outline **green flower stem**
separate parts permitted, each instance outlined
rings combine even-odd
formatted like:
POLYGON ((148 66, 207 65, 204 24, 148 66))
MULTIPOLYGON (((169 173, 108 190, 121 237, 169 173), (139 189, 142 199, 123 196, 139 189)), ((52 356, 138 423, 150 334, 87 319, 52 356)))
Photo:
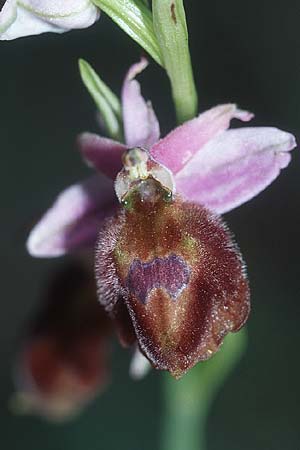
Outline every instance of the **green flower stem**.
POLYGON ((154 30, 162 53, 164 65, 170 79, 174 103, 178 122, 181 123, 194 117, 197 112, 197 94, 195 86, 188 44, 188 33, 184 8, 183 0, 153 0, 152 5, 154 30))
POLYGON ((164 380, 165 406, 165 413, 164 418, 161 450, 204 450, 206 446, 206 439, 205 432, 207 416, 216 393, 239 360, 246 346, 246 332, 243 330, 236 334, 231 334, 227 336, 221 349, 213 358, 208 361, 199 364, 178 381, 172 379, 170 375, 166 374, 164 380))
POLYGON ((158 64, 162 65, 162 58, 160 49, 154 32, 151 12, 144 0, 92 0, 94 4, 107 14, 113 21, 134 40, 151 55, 158 64))

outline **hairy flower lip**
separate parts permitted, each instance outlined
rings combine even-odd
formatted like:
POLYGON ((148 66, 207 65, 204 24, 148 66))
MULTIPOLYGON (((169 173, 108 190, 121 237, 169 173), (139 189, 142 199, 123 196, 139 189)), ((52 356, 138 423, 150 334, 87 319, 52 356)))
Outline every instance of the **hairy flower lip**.
POLYGON ((95 268, 99 301, 112 316, 119 298, 123 298, 130 314, 140 349, 155 368, 168 371, 178 379, 188 370, 199 361, 205 360, 218 350, 226 334, 237 331, 244 325, 250 311, 249 292, 244 264, 240 253, 228 229, 221 219, 204 208, 181 200, 178 196, 173 202, 165 204, 162 197, 155 206, 148 206, 140 200, 133 202, 130 210, 120 213, 108 222, 99 235, 96 247, 95 268), (135 238, 131 239, 133 229, 135 238))

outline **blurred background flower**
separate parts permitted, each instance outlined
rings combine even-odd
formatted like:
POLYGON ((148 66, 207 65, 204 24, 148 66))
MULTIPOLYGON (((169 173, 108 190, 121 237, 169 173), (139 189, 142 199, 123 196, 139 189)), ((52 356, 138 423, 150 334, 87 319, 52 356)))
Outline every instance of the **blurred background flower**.
POLYGON ((103 309, 98 304, 95 285, 92 260, 77 257, 51 275, 44 289, 44 293, 41 297, 38 309, 27 328, 15 366, 15 378, 17 391, 11 401, 12 411, 22 413, 33 413, 40 414, 48 419, 56 422, 74 418, 86 404, 93 400, 98 393, 104 389, 107 381, 108 368, 109 338, 111 330, 111 323, 103 309))
MULTIPOLYGON (((138 384, 128 378, 128 355, 121 351, 114 353, 112 364, 113 389, 108 388, 75 422, 55 427, 46 424, 36 418, 13 416, 8 412, 7 402, 13 390, 11 371, 20 343, 20 335, 24 325, 38 305, 40 289, 48 273, 59 262, 34 260, 25 253, 24 242, 28 230, 62 188, 89 174, 75 150, 74 139, 78 132, 87 129, 99 133, 93 106, 76 71, 78 55, 86 58, 117 93, 129 63, 139 58, 139 51, 126 36, 102 15, 101 26, 60 36, 48 35, 1 44, 1 141, 4 152, 2 176, 2 290, 0 411, 2 439, 8 449, 17 450, 21 446, 30 449, 54 449, 77 450, 88 447, 111 450, 117 448, 150 450, 157 448, 160 412, 160 377, 153 373, 138 384), (104 43, 109 37, 109 46, 104 43)), ((208 448, 235 450, 295 449, 299 442, 299 384, 300 366, 297 358, 299 342, 299 287, 299 153, 294 151, 292 162, 279 179, 255 201, 248 203, 226 215, 227 222, 238 237, 240 247, 247 260, 252 293, 253 310, 249 324, 249 343, 246 355, 216 399, 208 425, 208 448)), ((186 6, 190 30, 191 49, 201 111, 213 105, 233 101, 257 114, 252 125, 276 126, 299 135, 300 69, 297 57, 300 44, 298 2, 291 0, 285 3, 267 0, 244 3, 233 0, 223 3, 206 2, 201 4, 187 0, 186 6)), ((145 97, 151 99, 159 117, 163 135, 174 126, 175 120, 168 91, 169 85, 158 67, 152 66, 141 76, 145 97)))

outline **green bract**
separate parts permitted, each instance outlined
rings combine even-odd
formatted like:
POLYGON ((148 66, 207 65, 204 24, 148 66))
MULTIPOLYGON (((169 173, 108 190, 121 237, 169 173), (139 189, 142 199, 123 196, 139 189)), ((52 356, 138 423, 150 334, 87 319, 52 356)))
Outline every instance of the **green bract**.
POLYGON ((80 74, 83 82, 93 99, 99 111, 104 122, 105 128, 109 136, 116 139, 121 139, 122 133, 122 129, 121 106, 118 98, 104 82, 100 78, 90 65, 84 60, 80 58, 79 63, 80 74))

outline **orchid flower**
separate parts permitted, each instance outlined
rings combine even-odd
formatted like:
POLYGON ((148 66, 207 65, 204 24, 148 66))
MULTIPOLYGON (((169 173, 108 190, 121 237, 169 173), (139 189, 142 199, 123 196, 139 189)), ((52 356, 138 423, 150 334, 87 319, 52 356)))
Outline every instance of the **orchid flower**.
POLYGON ((83 159, 99 173, 65 190, 32 231, 27 242, 28 251, 34 256, 45 257, 58 256, 84 248, 96 248, 96 273, 99 301, 114 320, 121 342, 129 346, 137 340, 141 351, 156 368, 169 370, 175 377, 180 377, 197 362, 208 358, 217 351, 227 333, 237 331, 242 327, 249 313, 249 290, 242 257, 225 225, 217 215, 227 212, 251 199, 271 183, 288 164, 291 157, 289 152, 295 147, 295 138, 290 134, 275 128, 264 127, 229 129, 230 121, 235 118, 247 123, 254 115, 239 109, 233 104, 219 105, 178 127, 161 139, 158 122, 151 104, 143 99, 136 77, 148 65, 145 59, 130 68, 125 78, 122 91, 122 104, 125 144, 90 133, 84 133, 78 138, 83 159), (120 210, 114 193, 113 181, 116 177, 115 191, 125 210, 120 210))
POLYGON ((8 0, 0 2, 0 40, 10 40, 25 36, 36 35, 46 32, 62 33, 69 30, 79 28, 85 28, 90 26, 97 21, 100 15, 100 10, 89 0, 75 0, 59 2, 52 0, 8 0))

